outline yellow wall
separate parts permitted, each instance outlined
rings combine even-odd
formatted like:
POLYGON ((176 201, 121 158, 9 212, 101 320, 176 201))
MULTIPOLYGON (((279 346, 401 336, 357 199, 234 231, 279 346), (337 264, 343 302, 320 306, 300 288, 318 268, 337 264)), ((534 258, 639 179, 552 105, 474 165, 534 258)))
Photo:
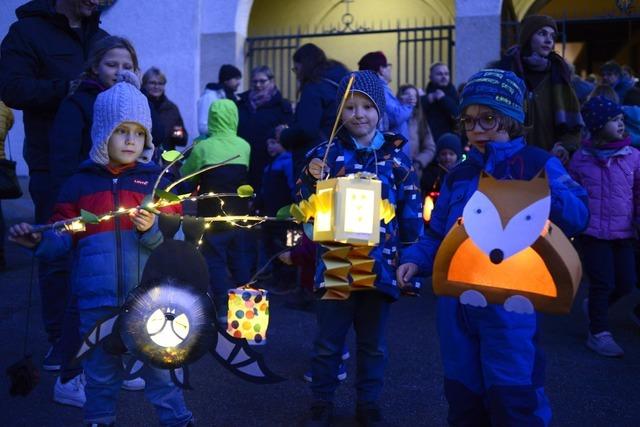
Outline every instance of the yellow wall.
POLYGON ((622 12, 616 7, 614 0, 516 0, 512 0, 515 12, 519 19, 521 19, 528 14, 537 13, 551 16, 558 19, 563 17, 566 13, 567 18, 592 18, 600 16, 624 16, 622 12))
MULTIPOLYGON (((248 31, 249 37, 265 35, 288 34, 297 31, 299 25, 301 33, 318 32, 340 25, 342 16, 346 10, 345 4, 337 0, 255 0, 251 12, 248 31)), ((402 27, 428 26, 453 23, 455 0, 354 0, 348 7, 355 20, 354 24, 380 29, 395 28, 399 22, 402 27)), ((345 63, 350 69, 357 69, 357 62, 364 53, 381 49, 387 55, 388 61, 397 66, 397 37, 395 33, 376 35, 360 35, 305 39, 301 40, 301 44, 312 42, 321 47, 329 57, 345 63)), ((284 66, 280 66, 280 59, 275 60, 266 58, 263 62, 268 62, 275 70, 275 74, 288 72, 292 59, 287 59, 284 66)), ((430 44, 426 44, 424 58, 419 48, 420 71, 423 61, 427 69, 431 62, 430 44)), ((422 86, 422 70, 417 77, 402 78, 400 83, 412 82, 422 86)), ((439 51, 433 52, 433 60, 447 61, 446 50, 441 58, 439 51)), ((396 89, 396 70, 394 69, 392 88, 396 89)), ((408 55, 413 59, 413 49, 408 55)), ((413 70, 413 62, 409 68, 413 70)))

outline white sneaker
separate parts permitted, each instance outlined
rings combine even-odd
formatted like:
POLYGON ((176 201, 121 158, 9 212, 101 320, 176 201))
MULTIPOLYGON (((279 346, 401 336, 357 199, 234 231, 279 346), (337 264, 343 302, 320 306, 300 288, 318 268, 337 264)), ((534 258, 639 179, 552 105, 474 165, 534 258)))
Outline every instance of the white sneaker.
POLYGON ((624 353, 623 349, 614 341, 612 334, 608 331, 604 331, 593 335, 590 332, 586 344, 588 348, 601 355, 611 357, 622 357, 624 353))
POLYGON ((84 405, 86 400, 84 388, 85 384, 84 374, 80 374, 63 384, 61 381, 60 377, 58 377, 54 386, 53 399, 56 403, 82 408, 84 405))
POLYGON ((139 377, 129 380, 124 380, 121 387, 123 390, 132 391, 137 391, 144 390, 146 384, 143 378, 139 377))

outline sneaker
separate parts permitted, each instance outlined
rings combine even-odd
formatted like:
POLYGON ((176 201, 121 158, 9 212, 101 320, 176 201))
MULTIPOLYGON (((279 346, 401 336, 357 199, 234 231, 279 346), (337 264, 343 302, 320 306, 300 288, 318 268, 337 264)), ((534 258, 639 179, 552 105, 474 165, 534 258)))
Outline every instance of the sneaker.
MULTIPOLYGON (((337 377, 339 381, 343 381, 346 380, 347 376, 346 367, 344 363, 340 363, 339 367, 339 371, 337 377)), ((303 374, 303 379, 307 382, 311 383, 313 382, 312 373, 311 369, 310 369, 303 374)))
POLYGON ((57 346, 53 345, 49 349, 43 360, 42 367, 45 371, 59 371, 61 367, 62 357, 60 353, 57 349, 57 346))
POLYGON ((144 379, 140 377, 139 377, 129 380, 124 380, 121 386, 122 390, 133 391, 137 391, 144 390, 146 384, 144 379))
POLYGON ((358 425, 366 427, 369 426, 377 426, 382 424, 382 418, 379 406, 374 402, 368 402, 366 403, 358 403, 356 410, 356 418, 358 425))
POLYGON ((333 412, 333 403, 326 401, 317 401, 312 404, 310 411, 310 419, 306 426, 313 427, 326 427, 330 426, 333 412))
POLYGON ((640 304, 639 304, 635 306, 631 313, 631 318, 634 323, 639 327, 640 327, 640 304))
POLYGON ((65 383, 62 383, 60 377, 58 377, 54 386, 53 398, 54 402, 65 405, 81 408, 84 406, 86 400, 84 388, 85 384, 84 374, 80 374, 65 383))
POLYGON ((614 341, 612 334, 608 331, 604 331, 593 335, 590 332, 586 344, 588 348, 601 355, 611 357, 622 357, 624 353, 623 349, 614 341))

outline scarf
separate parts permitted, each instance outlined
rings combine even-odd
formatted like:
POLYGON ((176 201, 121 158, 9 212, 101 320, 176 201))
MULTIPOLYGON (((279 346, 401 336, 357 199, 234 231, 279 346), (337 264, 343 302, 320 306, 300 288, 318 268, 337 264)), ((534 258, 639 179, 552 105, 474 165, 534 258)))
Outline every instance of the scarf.
POLYGON ((265 90, 261 91, 250 90, 249 94, 249 99, 252 113, 254 112, 260 107, 270 102, 273 97, 278 93, 278 89, 274 84, 265 90))
MULTIPOLYGON (((567 65, 561 56, 553 52, 546 58, 541 57, 534 55, 527 57, 522 57, 522 52, 520 46, 516 45, 509 49, 506 53, 507 57, 511 59, 511 69, 522 78, 526 81, 525 77, 526 73, 525 65, 532 71, 543 71, 548 68, 550 73, 552 98, 552 106, 554 114, 554 124, 559 134, 573 131, 584 126, 584 122, 580 113, 580 103, 570 83, 571 74, 567 65)), ((535 88, 529 87, 532 92, 535 88)))
POLYGON ((600 160, 605 161, 614 155, 622 149, 631 145, 631 138, 632 137, 628 136, 621 140, 609 141, 602 144, 597 144, 592 140, 584 140, 582 143, 583 149, 593 156, 600 160))

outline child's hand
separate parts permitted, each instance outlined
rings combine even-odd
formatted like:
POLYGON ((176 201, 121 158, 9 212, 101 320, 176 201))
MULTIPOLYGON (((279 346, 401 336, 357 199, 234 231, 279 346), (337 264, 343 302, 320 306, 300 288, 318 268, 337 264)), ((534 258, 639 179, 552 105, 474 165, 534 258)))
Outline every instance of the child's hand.
POLYGON ((287 265, 293 265, 293 262, 291 256, 291 251, 288 251, 281 253, 278 257, 278 259, 283 263, 287 265))
POLYGON ((143 209, 138 209, 128 214, 131 220, 139 232, 145 232, 151 228, 155 220, 155 214, 152 213, 143 209))
POLYGON ((310 162, 308 166, 308 171, 313 177, 317 179, 321 179, 325 176, 329 174, 329 167, 324 164, 322 160, 318 158, 313 158, 310 162))
POLYGON ((13 226, 9 229, 9 235, 8 239, 24 247, 32 249, 37 246, 40 242, 42 238, 42 233, 32 233, 33 228, 30 224, 26 223, 21 223, 13 226))
POLYGON ((416 274, 418 270, 418 266, 413 263, 406 263, 399 266, 396 271, 396 277, 399 284, 400 288, 410 287, 411 285, 410 281, 412 277, 416 274))
POLYGON ((565 165, 569 160, 570 155, 568 151, 558 142, 553 147, 551 151, 556 157, 558 157, 562 164, 565 165))

